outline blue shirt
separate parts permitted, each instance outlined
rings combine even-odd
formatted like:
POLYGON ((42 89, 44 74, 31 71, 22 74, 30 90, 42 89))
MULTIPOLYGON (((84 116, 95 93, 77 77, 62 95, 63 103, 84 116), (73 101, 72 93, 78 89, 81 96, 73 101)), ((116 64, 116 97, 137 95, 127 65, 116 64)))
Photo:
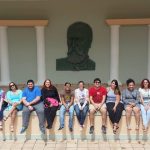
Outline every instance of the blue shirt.
MULTIPOLYGON (((15 91, 17 92, 8 91, 6 95, 7 100, 8 100, 12 103, 19 102, 21 100, 22 96, 22 91, 18 89, 18 90, 15 91)), ((7 110, 11 110, 13 106, 9 104, 8 105, 7 110)))
POLYGON ((37 96, 41 96, 41 91, 39 87, 36 86, 35 85, 31 91, 28 87, 25 88, 23 92, 22 97, 25 97, 27 102, 30 102, 34 100, 37 96))

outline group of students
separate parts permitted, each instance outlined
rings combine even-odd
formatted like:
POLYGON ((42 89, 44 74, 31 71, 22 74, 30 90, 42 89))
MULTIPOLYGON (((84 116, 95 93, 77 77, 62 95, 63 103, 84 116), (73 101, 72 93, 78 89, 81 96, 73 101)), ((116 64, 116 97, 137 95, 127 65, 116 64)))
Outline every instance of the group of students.
POLYGON ((90 128, 89 133, 93 135, 94 129, 94 119, 95 113, 99 111, 102 116, 102 128, 101 126, 102 133, 106 134, 107 111, 108 112, 110 120, 113 126, 113 132, 115 135, 119 127, 119 122, 121 118, 123 109, 124 110, 125 108, 126 114, 127 129, 131 131, 130 121, 131 123, 131 115, 133 111, 134 113, 136 124, 135 130, 139 130, 140 118, 140 111, 142 115, 143 125, 143 129, 146 133, 150 120, 150 81, 147 79, 143 79, 141 83, 141 87, 137 90, 135 87, 135 81, 132 79, 128 79, 126 82, 127 88, 121 92, 117 80, 112 80, 110 86, 106 88, 101 85, 101 80, 98 78, 94 78, 94 85, 87 90, 84 86, 84 82, 79 80, 78 84, 78 88, 73 91, 71 88, 71 83, 66 82, 63 89, 58 93, 57 89, 51 82, 51 80, 47 79, 45 80, 41 89, 37 86, 35 86, 33 80, 27 80, 27 86, 22 92, 14 82, 9 83, 9 91, 5 92, 0 88, 0 130, 4 129, 2 128, 3 121, 6 121, 10 116, 11 118, 10 129, 13 133, 15 120, 18 111, 22 110, 22 128, 20 133, 24 133, 28 127, 31 112, 36 111, 39 121, 39 127, 41 132, 45 135, 45 119, 47 124, 46 129, 52 129, 57 110, 59 110, 59 117, 60 125, 58 130, 62 130, 64 127, 65 113, 68 112, 69 114, 69 129, 71 133, 73 130, 73 124, 74 110, 75 112, 81 129, 83 129, 85 125, 85 120, 88 112, 89 112, 90 128), (7 116, 3 117, 3 112, 6 108, 9 112, 7 116))

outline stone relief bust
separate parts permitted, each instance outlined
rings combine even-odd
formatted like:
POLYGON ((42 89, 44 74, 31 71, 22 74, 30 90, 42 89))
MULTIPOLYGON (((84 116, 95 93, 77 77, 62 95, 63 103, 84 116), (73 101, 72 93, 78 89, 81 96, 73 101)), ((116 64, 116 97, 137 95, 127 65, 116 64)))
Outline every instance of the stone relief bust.
POLYGON ((56 59, 56 70, 59 71, 59 70, 66 71, 73 71, 90 70, 95 70, 95 62, 89 58, 88 52, 91 47, 92 40, 93 34, 92 36, 92 31, 91 27, 87 24, 82 22, 77 22, 70 25, 67 31, 67 44, 68 48, 67 57, 58 59, 56 59))

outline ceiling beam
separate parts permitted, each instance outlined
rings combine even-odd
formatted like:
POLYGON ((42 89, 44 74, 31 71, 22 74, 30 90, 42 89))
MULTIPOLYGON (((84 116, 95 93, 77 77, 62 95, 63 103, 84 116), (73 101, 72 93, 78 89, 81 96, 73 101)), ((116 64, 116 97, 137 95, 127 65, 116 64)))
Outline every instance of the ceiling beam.
POLYGON ((107 19, 105 20, 108 25, 146 25, 150 24, 150 18, 144 18, 142 19, 107 19))
POLYGON ((41 26, 47 26, 48 24, 48 20, 0 20, 0 26, 4 26, 19 27, 26 27, 41 26))

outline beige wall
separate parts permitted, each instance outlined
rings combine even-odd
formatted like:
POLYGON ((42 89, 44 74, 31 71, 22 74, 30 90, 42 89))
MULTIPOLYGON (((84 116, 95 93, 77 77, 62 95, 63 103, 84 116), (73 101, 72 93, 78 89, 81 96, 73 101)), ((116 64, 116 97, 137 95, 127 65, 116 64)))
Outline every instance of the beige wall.
MULTIPOLYGON (((123 1, 117 0, 113 1, 103 0, 61 0, 27 1, 21 1, 18 0, 14 1, 0 1, 0 19, 49 19, 49 25, 45 28, 46 46, 46 72, 47 78, 49 78, 55 83, 64 83, 66 80, 76 84, 80 79, 91 83, 95 77, 100 77, 103 83, 109 81, 110 51, 110 29, 105 23, 105 19, 110 18, 144 18, 149 17, 150 11, 149 7, 150 5, 150 1, 146 0, 129 0, 123 1), (93 40, 91 48, 89 52, 90 58, 96 62, 96 71, 81 71, 77 72, 67 71, 56 71, 56 59, 58 58, 65 57, 67 52, 66 33, 68 26, 77 21, 82 21, 87 23, 93 28, 93 40)), ((147 75, 147 42, 148 30, 146 26, 133 26, 131 27, 121 27, 120 30, 120 76, 121 82, 125 82, 126 78, 133 77, 138 82, 147 75)), ((36 49, 35 28, 8 28, 8 34, 10 66, 10 76, 12 80, 18 83, 24 82, 30 78, 37 79, 36 72, 36 49)))

